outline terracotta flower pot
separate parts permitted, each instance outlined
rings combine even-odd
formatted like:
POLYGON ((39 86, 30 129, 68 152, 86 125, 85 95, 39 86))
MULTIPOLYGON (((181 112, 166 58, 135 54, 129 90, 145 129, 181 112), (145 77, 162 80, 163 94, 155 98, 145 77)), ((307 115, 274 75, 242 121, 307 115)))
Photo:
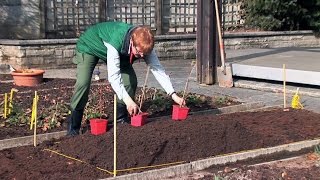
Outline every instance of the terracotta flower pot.
POLYGON ((134 116, 131 117, 131 125, 137 127, 142 126, 144 125, 148 115, 148 113, 142 113, 138 114, 134 116))
POLYGON ((35 86, 43 82, 43 75, 45 71, 44 70, 36 69, 29 69, 25 70, 18 70, 11 72, 11 74, 13 77, 13 78, 15 85, 20 86, 35 86))

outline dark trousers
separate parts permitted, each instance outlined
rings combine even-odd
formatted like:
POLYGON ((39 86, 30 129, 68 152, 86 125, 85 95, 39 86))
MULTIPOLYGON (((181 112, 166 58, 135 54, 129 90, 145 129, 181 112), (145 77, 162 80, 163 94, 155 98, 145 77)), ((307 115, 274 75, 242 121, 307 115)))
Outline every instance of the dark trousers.
MULTIPOLYGON (((71 123, 74 129, 79 129, 81 124, 82 116, 84 109, 88 100, 88 96, 90 91, 91 80, 94 69, 99 60, 99 58, 89 54, 77 52, 75 57, 73 61, 77 66, 77 72, 76 76, 77 78, 73 95, 71 99, 71 103, 72 117, 71 123), (81 119, 78 118, 81 116, 81 119)), ((130 97, 134 99, 135 94, 137 86, 137 79, 136 74, 132 66, 129 61, 129 57, 125 56, 120 56, 120 70, 123 84, 130 97)), ((126 111, 126 106, 122 100, 117 99, 117 106, 125 109, 126 111)), ((121 114, 120 114, 116 116, 121 116, 121 114)), ((120 110, 119 112, 123 111, 120 110)))

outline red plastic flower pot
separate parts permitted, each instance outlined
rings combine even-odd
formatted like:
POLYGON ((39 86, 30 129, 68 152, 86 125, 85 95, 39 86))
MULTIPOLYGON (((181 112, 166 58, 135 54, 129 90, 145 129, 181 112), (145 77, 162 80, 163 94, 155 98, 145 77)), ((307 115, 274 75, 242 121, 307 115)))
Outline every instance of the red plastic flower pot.
POLYGON ((137 127, 142 126, 144 125, 148 115, 148 113, 141 113, 132 117, 131 118, 131 125, 137 127))
POLYGON ((96 118, 97 119, 90 119, 91 134, 96 135, 100 135, 106 133, 107 129, 108 120, 104 119, 100 119, 96 118))
POLYGON ((181 107, 178 105, 173 105, 172 119, 175 120, 184 120, 186 119, 188 115, 189 109, 188 107, 181 107))

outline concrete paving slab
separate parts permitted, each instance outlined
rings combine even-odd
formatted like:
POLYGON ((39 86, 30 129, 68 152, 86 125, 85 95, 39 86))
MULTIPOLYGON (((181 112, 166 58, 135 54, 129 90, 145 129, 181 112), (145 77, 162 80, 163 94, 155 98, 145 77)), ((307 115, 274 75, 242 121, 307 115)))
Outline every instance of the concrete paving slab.
POLYGON ((305 84, 315 85, 320 86, 320 48, 280 48, 275 50, 265 51, 259 54, 260 53, 253 53, 249 55, 246 55, 247 59, 240 58, 232 64, 233 75, 236 76, 263 79, 279 81, 283 81, 283 64, 287 65, 286 66, 286 81, 291 82, 305 84))

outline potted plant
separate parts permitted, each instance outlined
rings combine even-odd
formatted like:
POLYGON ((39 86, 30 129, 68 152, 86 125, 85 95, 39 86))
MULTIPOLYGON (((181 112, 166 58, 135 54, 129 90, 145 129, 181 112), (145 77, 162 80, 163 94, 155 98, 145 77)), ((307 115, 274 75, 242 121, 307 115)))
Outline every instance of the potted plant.
POLYGON ((148 114, 149 113, 144 112, 140 112, 136 115, 131 117, 131 125, 136 127, 143 126, 145 124, 148 114))
POLYGON ((43 82, 43 75, 45 72, 44 70, 38 69, 13 69, 15 70, 11 72, 11 74, 13 78, 15 85, 20 86, 35 86, 43 82))
MULTIPOLYGON (((187 107, 184 107, 180 105, 181 106, 177 105, 173 105, 172 118, 174 120, 185 120, 187 118, 189 110, 191 110, 187 107)), ((186 90, 187 92, 188 87, 189 79, 192 73, 196 66, 196 64, 194 60, 191 64, 192 67, 188 77, 187 78, 186 84, 184 89, 182 99, 185 100, 186 90)))
POLYGON ((104 103, 102 99, 102 88, 100 87, 99 86, 97 90, 92 92, 92 96, 90 98, 87 106, 85 111, 86 117, 86 119, 88 119, 90 123, 91 134, 95 135, 99 135, 103 134, 107 132, 107 123, 108 125, 107 115, 100 112, 103 112, 104 103))
POLYGON ((172 118, 174 120, 185 120, 187 118, 189 110, 191 110, 187 107, 183 107, 179 105, 173 105, 172 118))
POLYGON ((140 100, 139 112, 138 114, 131 117, 131 125, 136 127, 143 126, 145 124, 148 114, 149 113, 143 112, 141 110, 142 104, 145 97, 145 93, 146 85, 150 69, 150 66, 148 66, 147 69, 147 71, 144 84, 142 90, 142 94, 140 100))

